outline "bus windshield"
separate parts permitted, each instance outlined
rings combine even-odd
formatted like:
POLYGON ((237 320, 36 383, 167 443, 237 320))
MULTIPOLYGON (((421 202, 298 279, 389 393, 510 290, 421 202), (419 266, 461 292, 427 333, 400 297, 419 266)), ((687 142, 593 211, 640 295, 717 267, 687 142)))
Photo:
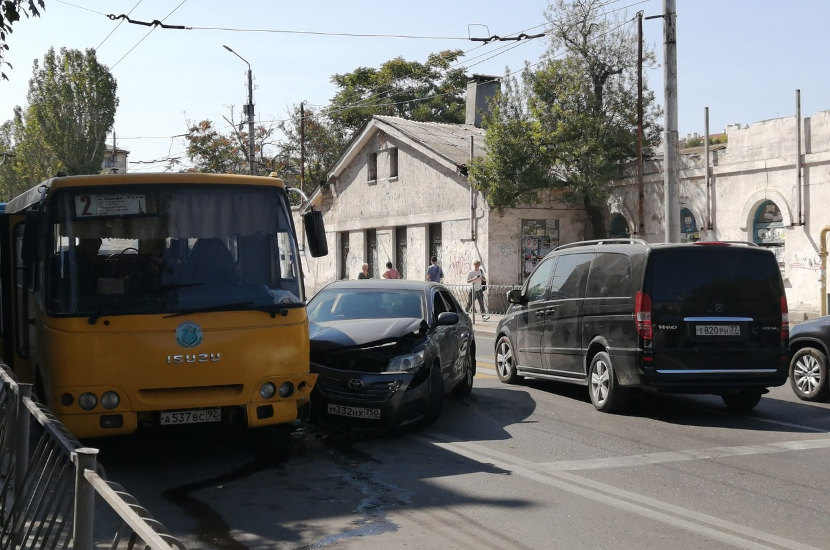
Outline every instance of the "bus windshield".
POLYGON ((197 186, 168 185, 102 186, 59 190, 51 197, 47 220, 49 235, 45 278, 47 309, 55 315, 92 315, 175 313, 219 309, 250 309, 302 307, 304 302, 300 270, 287 199, 282 189, 225 185, 197 186))

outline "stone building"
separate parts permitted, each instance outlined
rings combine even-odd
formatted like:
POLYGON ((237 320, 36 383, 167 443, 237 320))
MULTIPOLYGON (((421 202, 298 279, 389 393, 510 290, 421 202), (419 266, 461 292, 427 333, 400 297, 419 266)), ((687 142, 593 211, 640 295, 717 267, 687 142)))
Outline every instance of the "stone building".
MULTIPOLYGON (((826 300, 826 290, 821 293, 821 231, 830 224, 830 215, 824 205, 830 204, 830 111, 822 111, 800 122, 794 116, 758 122, 748 126, 734 125, 727 128, 727 143, 710 147, 708 163, 702 146, 681 151, 679 177, 681 240, 749 241, 772 249, 776 254, 785 284, 792 319, 796 321, 819 312, 822 300, 826 300), (709 182, 705 181, 707 163, 709 167, 709 182)), ((625 176, 616 182, 610 206, 613 214, 608 228, 612 234, 637 236, 651 242, 665 240, 662 157, 645 162, 643 182, 643 230, 640 226, 636 167, 628 167, 625 176)))
MULTIPOLYGON (((491 285, 519 285, 540 258, 554 246, 584 239, 586 222, 585 211, 556 202, 555 197, 529 207, 491 211, 481 193, 472 189, 466 175, 469 158, 484 153, 484 132, 479 125, 483 99, 498 90, 497 79, 479 76, 468 84, 467 124, 420 123, 393 117, 375 116, 350 143, 330 173, 328 183, 316 191, 311 202, 324 213, 330 255, 322 258, 304 258, 309 294, 335 279, 356 278, 363 262, 369 263, 372 276, 379 277, 390 260, 406 279, 423 279, 431 255, 437 255, 445 274, 445 283, 463 285, 473 260, 481 260, 491 285)), ((830 224, 830 215, 822 206, 830 203, 830 111, 824 111, 800 122, 791 117, 726 128, 727 143, 710 146, 708 183, 704 147, 681 150, 679 178, 681 237, 683 241, 707 240, 748 241, 773 249, 781 267, 793 321, 817 314, 827 292, 821 293, 820 231, 830 224)), ((641 203, 635 165, 628 166, 614 183, 608 214, 608 236, 637 237, 650 242, 664 241, 662 157, 658 156, 645 162, 641 203)))
POLYGON ((307 288, 310 294, 334 279, 356 278, 364 262, 370 264, 369 273, 378 278, 390 260, 405 278, 423 280, 432 255, 438 256, 448 284, 464 284, 475 260, 481 260, 490 285, 512 285, 520 283, 539 258, 556 245, 580 239, 585 221, 584 213, 551 201, 527 208, 491 211, 480 192, 472 189, 466 174, 470 158, 484 153, 484 130, 480 128, 482 104, 499 88, 494 77, 478 77, 468 85, 467 124, 422 123, 389 116, 375 116, 351 142, 329 174, 328 183, 315 192, 311 202, 323 212, 330 252, 325 258, 305 258, 307 288))

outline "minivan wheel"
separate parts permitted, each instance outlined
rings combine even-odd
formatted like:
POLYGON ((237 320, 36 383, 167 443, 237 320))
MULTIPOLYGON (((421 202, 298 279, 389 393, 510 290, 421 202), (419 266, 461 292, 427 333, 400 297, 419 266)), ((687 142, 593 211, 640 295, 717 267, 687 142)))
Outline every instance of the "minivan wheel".
POLYGON ((517 371, 514 354, 511 342, 508 336, 503 335, 499 339, 496 345, 495 355, 495 359, 497 375, 500 381, 505 383, 512 384, 519 383, 522 379, 517 371))
POLYGON ((822 401, 826 399, 830 390, 828 383, 828 358, 822 351, 811 347, 805 347, 797 351, 791 360, 789 373, 791 386, 795 394, 801 399, 807 401, 822 401))
POLYGON ((724 402, 729 409, 736 412, 745 412, 754 408, 760 401, 763 391, 759 389, 745 389, 734 393, 728 393, 721 396, 724 402))
POLYGON ((588 374, 589 392, 591 400, 596 409, 603 412, 613 412, 621 410, 626 404, 630 393, 628 388, 619 385, 609 355, 603 351, 597 353, 593 358, 590 365, 588 374))

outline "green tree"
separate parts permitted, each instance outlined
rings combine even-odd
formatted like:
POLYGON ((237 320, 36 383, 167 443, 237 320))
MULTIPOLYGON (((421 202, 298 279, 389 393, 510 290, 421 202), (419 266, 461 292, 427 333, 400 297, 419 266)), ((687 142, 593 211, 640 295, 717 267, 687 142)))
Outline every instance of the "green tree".
POLYGON ((301 110, 300 105, 294 105, 288 120, 278 122, 278 128, 286 138, 280 143, 277 158, 284 180, 297 180, 290 183, 298 186, 301 173, 301 159, 305 164, 303 191, 314 189, 326 180, 328 171, 337 160, 347 142, 346 136, 328 119, 320 113, 306 107, 301 110), (301 135, 304 136, 304 151, 301 150, 301 135))
MULTIPOLYGON (((249 158, 250 150, 247 128, 247 123, 237 123, 233 116, 233 107, 230 108, 230 116, 222 116, 228 129, 224 134, 211 120, 203 120, 196 124, 191 124, 185 137, 188 143, 187 153, 195 171, 213 173, 250 174, 249 158)), ((254 174, 267 174, 276 169, 278 163, 275 156, 266 156, 267 152, 274 151, 277 145, 276 128, 272 125, 261 125, 254 126, 254 174)))
MULTIPOLYGON (((527 66, 522 74, 522 87, 515 83, 499 98, 487 122, 487 157, 472 162, 471 171, 476 186, 486 192, 489 204, 494 208, 510 207, 536 200, 541 190, 560 190, 562 199, 570 204, 582 206, 588 215, 587 237, 603 237, 606 233, 604 214, 612 178, 619 174, 622 164, 637 157, 637 38, 632 26, 603 16, 601 0, 557 0, 546 13, 551 26, 551 46, 545 60, 536 71, 527 66)), ((646 151, 659 141, 660 130, 653 93, 644 85, 643 143, 646 151)), ((653 53, 644 48, 644 62, 653 60, 653 53)))
POLYGON ((0 3, 0 76, 4 80, 8 80, 8 78, 3 70, 4 65, 12 68, 11 64, 4 60, 4 53, 10 49, 7 43, 7 36, 12 33, 12 25, 20 20, 21 13, 27 17, 41 15, 37 8, 45 9, 44 0, 2 0, 0 3))
POLYGON ((44 56, 42 67, 36 60, 28 94, 29 107, 26 124, 36 121, 43 141, 51 150, 63 169, 70 174, 87 174, 100 172, 103 159, 107 134, 112 128, 118 101, 116 94, 117 86, 114 78, 106 67, 98 63, 93 49, 88 49, 85 54, 77 50, 62 48, 57 56, 53 47, 44 56))
POLYGON ((407 61, 400 57, 385 62, 379 69, 359 67, 350 73, 334 75, 331 80, 339 89, 331 102, 327 115, 345 136, 357 131, 374 115, 398 116, 410 120, 455 123, 463 123, 465 115, 465 96, 467 76, 463 69, 450 67, 463 54, 462 50, 448 50, 428 55, 426 63, 407 61))

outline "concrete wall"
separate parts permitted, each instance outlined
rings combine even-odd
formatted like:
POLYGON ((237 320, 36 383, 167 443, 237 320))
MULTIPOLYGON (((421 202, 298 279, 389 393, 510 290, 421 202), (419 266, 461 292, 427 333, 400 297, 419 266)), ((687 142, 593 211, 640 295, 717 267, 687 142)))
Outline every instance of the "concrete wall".
MULTIPOLYGON (((830 111, 824 111, 802 121, 802 207, 799 215, 798 184, 796 169, 797 136, 795 116, 763 121, 744 127, 738 125, 727 128, 728 143, 725 148, 710 152, 711 190, 708 194, 705 183, 705 160, 702 152, 681 155, 679 201, 695 215, 702 240, 729 240, 752 241, 754 219, 759 206, 767 200, 773 201, 781 211, 783 228, 783 247, 778 249, 779 262, 787 289, 788 302, 795 321, 815 314, 821 309, 819 243, 821 229, 830 224, 830 214, 825 205, 830 204, 830 111), (712 224, 710 230, 706 225, 710 216, 712 224)), ((652 161, 645 164, 644 239, 655 242, 664 240, 662 162, 652 161)), ((626 177, 616 182, 612 208, 625 215, 634 235, 638 225, 637 188, 633 171, 629 170, 626 177)))

